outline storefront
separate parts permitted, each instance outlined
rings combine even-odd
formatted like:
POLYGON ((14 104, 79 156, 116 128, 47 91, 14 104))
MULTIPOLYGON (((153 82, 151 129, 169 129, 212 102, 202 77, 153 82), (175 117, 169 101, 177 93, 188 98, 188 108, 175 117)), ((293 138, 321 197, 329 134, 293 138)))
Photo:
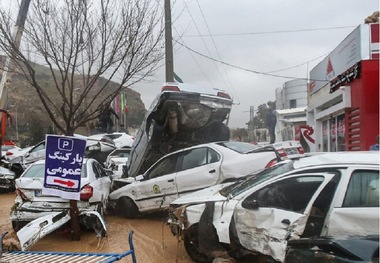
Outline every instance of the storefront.
POLYGON ((307 123, 313 132, 312 140, 308 141, 311 151, 323 151, 327 152, 344 151, 369 150, 370 145, 375 144, 375 139, 379 132, 379 24, 365 24, 358 27, 351 34, 320 63, 310 71, 310 83, 308 93, 307 123))

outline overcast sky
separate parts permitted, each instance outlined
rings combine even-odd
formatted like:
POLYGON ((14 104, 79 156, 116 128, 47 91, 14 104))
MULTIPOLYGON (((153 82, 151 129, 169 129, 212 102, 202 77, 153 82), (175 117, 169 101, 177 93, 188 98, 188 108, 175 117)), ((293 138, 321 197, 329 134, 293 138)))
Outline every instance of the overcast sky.
MULTIPOLYGON (((172 0, 173 37, 178 43, 174 42, 174 69, 184 82, 217 88, 230 93, 234 101, 229 123, 230 128, 247 128, 246 124, 249 120, 249 111, 251 105, 257 108, 258 105, 275 100, 275 90, 293 78, 307 78, 308 72, 332 51, 351 32, 359 25, 363 23, 366 17, 379 10, 379 2, 374 0, 242 0, 172 0), (276 77, 259 74, 253 72, 271 73, 287 77, 287 78, 276 77)), ((159 92, 165 80, 165 69, 163 66, 149 82, 136 85, 132 88, 140 93, 146 108, 150 106, 152 100, 159 92)), ((15 0, 0 0, 0 6, 13 4, 15 0)), ((160 0, 163 8, 165 0, 160 0)))
MULTIPOLYGON (((204 0, 172 0, 173 38, 187 47, 174 43, 174 70, 184 82, 215 87, 227 91, 232 95, 234 102, 229 123, 230 128, 247 128, 246 124, 249 120, 249 107, 258 105, 275 100, 275 89, 281 86, 292 78, 306 78, 309 71, 331 52, 344 38, 358 26, 363 23, 366 17, 379 10, 379 2, 375 0, 320 0, 316 1, 306 0, 204 0), (269 72, 291 78, 282 78, 253 73, 249 71, 255 71, 265 73, 269 72), (225 63, 223 64, 204 57, 204 55, 225 63), (188 47, 197 52, 190 51, 188 47)), ((165 71, 163 67, 156 75, 153 82, 134 87, 140 93, 147 108, 152 100, 159 92, 165 80, 165 71)))

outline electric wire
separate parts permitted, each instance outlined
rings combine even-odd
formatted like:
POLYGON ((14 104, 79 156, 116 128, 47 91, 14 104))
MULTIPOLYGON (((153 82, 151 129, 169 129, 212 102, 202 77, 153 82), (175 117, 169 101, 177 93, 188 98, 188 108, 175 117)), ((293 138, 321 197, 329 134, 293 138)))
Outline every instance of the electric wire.
POLYGON ((355 28, 358 26, 342 26, 340 27, 331 27, 323 28, 305 29, 285 30, 276 31, 272 31, 252 32, 232 33, 210 34, 206 34, 200 35, 202 34, 197 35, 193 34, 189 35, 185 35, 182 37, 211 37, 230 36, 234 36, 253 35, 274 34, 286 33, 305 32, 319 31, 326 30, 346 29, 351 28, 355 28))
MULTIPOLYGON (((189 14, 192 21, 195 26, 195 27, 199 34, 200 34, 200 30, 189 8, 186 2, 184 2, 184 4, 189 14)), ((214 62, 216 69, 218 73, 221 77, 221 78, 226 85, 225 78, 224 80, 223 75, 220 70, 217 63, 214 62)), ((211 52, 203 37, 201 37, 203 43, 210 57, 212 56, 211 53, 211 52)))
MULTIPOLYGON (((200 65, 195 57, 192 52, 187 49, 186 49, 196 64, 200 71, 203 75, 206 80, 209 84, 210 86, 214 88, 213 84, 212 83, 200 65)), ((184 41, 182 38, 182 34, 180 34, 174 25, 173 21, 172 20, 171 25, 172 27, 177 34, 179 39, 184 42, 184 41)), ((184 11, 186 7, 184 6, 177 17, 179 18, 184 11)), ((162 9, 164 12, 164 7, 161 5, 159 5, 162 9)), ((157 0, 158 3, 160 3, 160 0, 157 0)), ((173 60, 173 65, 175 65, 174 61, 173 60)), ((176 21, 175 19, 174 21, 176 21)))
MULTIPOLYGON (((199 0, 197 0, 198 7, 200 11, 205 24, 208 31, 211 37, 212 42, 219 60, 222 60, 219 52, 214 39, 212 36, 211 31, 204 14, 202 9, 199 3, 199 0)), ((232 92, 233 93, 234 93, 238 101, 240 101, 240 99, 238 97, 236 92, 235 91, 231 81, 228 73, 224 65, 223 64, 222 68, 225 74, 226 75, 222 75, 223 78, 226 77, 227 81, 232 92)))
POLYGON ((269 76, 274 77, 289 79, 300 80, 307 80, 317 81, 326 82, 329 80, 324 80, 312 79, 304 78, 289 76, 274 74, 270 73, 262 72, 255 70, 245 68, 238 66, 219 60, 216 59, 203 54, 189 47, 183 43, 181 43, 177 41, 178 44, 188 49, 198 55, 208 59, 234 68, 253 73, 261 75, 269 76))

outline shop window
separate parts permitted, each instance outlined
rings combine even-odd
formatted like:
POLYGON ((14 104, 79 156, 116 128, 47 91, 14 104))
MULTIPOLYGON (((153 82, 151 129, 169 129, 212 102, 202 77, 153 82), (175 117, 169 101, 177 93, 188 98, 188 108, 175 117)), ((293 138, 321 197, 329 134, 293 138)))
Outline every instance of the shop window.
POLYGON ((345 116, 346 115, 343 114, 336 116, 329 119, 322 122, 322 138, 323 146, 322 151, 326 152, 330 152, 345 151, 345 116))
POLYGON ((328 123, 326 119, 324 122, 323 120, 322 127, 322 136, 323 146, 322 151, 324 152, 328 152, 328 136, 329 138, 328 133, 329 135, 328 129, 329 131, 328 127, 328 123))
POLYGON ((336 119, 335 117, 330 119, 330 151, 332 152, 336 152, 337 150, 337 128, 336 119))
POLYGON ((338 116, 337 117, 337 143, 338 143, 337 147, 338 151, 345 151, 345 115, 343 114, 338 116))

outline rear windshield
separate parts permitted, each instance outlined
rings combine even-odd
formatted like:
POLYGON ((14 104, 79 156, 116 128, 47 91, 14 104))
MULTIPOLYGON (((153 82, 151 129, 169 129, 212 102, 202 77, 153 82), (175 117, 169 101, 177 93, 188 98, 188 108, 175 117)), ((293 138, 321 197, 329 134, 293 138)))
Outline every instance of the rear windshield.
MULTIPOLYGON (((44 178, 44 174, 45 164, 43 163, 39 164, 34 164, 30 166, 22 176, 24 178, 44 178)), ((82 165, 81 178, 85 178, 86 176, 85 165, 82 165)))
POLYGON ((247 153, 249 152, 257 149, 261 147, 258 146, 250 143, 243 142, 233 141, 227 141, 229 142, 225 142, 217 143, 220 145, 235 151, 241 153, 247 153))

